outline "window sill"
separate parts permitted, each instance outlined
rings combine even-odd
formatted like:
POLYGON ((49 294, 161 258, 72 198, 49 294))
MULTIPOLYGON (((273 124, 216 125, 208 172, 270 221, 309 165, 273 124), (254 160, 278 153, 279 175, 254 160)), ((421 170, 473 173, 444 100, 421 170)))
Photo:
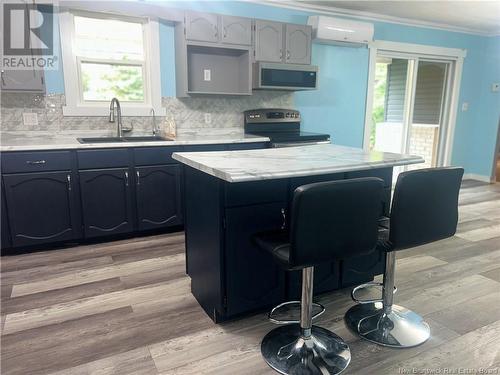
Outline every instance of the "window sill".
MULTIPOLYGON (((109 116, 109 105, 106 106, 63 106, 63 116, 91 117, 109 116)), ((122 116, 130 116, 151 117, 151 109, 154 107, 139 107, 127 106, 126 104, 122 104, 121 108, 121 112, 122 116)), ((166 116, 166 108, 162 107, 155 107, 155 116, 166 116)))

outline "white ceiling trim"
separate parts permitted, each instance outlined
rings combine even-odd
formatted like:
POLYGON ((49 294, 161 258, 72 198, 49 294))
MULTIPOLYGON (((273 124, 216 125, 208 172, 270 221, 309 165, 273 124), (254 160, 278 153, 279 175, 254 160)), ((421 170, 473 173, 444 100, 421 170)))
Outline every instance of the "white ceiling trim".
POLYGON ((292 0, 245 0, 243 1, 278 7, 306 11, 335 16, 353 17, 366 20, 386 22, 411 26, 457 32, 489 37, 494 36, 500 36, 498 33, 486 33, 480 30, 432 22, 392 16, 369 12, 332 7, 313 4, 307 4, 292 0))

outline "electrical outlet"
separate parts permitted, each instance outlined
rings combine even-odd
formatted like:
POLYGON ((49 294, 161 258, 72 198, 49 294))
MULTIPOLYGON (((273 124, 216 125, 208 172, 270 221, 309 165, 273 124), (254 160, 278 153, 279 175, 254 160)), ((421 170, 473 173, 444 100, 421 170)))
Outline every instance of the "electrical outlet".
POLYGON ((38 120, 37 113, 24 113, 22 114, 23 118, 23 124, 26 126, 37 126, 38 124, 38 120))
POLYGON ((469 103, 467 102, 463 102, 462 105, 461 109, 462 111, 463 112, 468 111, 469 103))
POLYGON ((500 83, 493 83, 491 89, 492 92, 499 92, 500 90, 500 83))
POLYGON ((209 69, 204 69, 204 81, 211 81, 211 70, 209 69))
POLYGON ((211 124, 211 113, 206 113, 205 112, 204 117, 205 124, 211 124))

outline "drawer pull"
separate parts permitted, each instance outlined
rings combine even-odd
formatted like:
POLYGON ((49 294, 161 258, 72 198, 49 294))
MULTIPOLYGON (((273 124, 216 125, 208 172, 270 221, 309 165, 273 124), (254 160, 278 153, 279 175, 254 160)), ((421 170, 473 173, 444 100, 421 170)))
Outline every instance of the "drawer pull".
POLYGON ((125 186, 127 186, 128 188, 129 184, 129 176, 128 172, 125 172, 125 186))
POLYGON ((26 162, 26 163, 32 165, 44 164, 47 162, 44 160, 35 160, 33 161, 29 160, 27 161, 26 162))
POLYGON ((140 171, 136 171, 137 182, 135 183, 138 185, 140 185, 140 171))
POLYGON ((70 176, 68 173, 67 178, 68 191, 71 191, 72 190, 71 183, 71 174, 70 176))

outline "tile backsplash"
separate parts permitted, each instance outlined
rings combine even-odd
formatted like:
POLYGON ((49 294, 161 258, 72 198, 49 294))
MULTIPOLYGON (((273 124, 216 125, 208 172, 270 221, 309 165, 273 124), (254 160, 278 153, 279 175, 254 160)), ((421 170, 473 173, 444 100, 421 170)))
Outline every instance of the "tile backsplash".
MULTIPOLYGON (((160 129, 166 129, 167 119, 174 120, 178 134, 194 132, 198 129, 216 128, 238 128, 243 127, 243 110, 258 108, 293 108, 293 93, 278 91, 255 91, 253 95, 246 97, 206 97, 184 98, 166 97, 162 98, 162 105, 167 109, 167 116, 157 116, 156 120, 160 129), (211 124, 205 124, 205 113, 211 113, 211 124)), ((65 96, 61 94, 49 94, 45 95, 28 93, 1 93, 1 131, 41 131, 46 132, 89 131, 108 131, 111 133, 115 131, 115 125, 108 122, 107 117, 65 117, 62 113, 62 108, 65 104, 65 96), (23 116, 24 112, 37 113, 38 119, 38 126, 24 125, 23 116)), ((129 128, 133 125, 133 133, 140 134, 149 133, 152 128, 152 119, 148 117, 123 117, 123 128, 129 128)))

